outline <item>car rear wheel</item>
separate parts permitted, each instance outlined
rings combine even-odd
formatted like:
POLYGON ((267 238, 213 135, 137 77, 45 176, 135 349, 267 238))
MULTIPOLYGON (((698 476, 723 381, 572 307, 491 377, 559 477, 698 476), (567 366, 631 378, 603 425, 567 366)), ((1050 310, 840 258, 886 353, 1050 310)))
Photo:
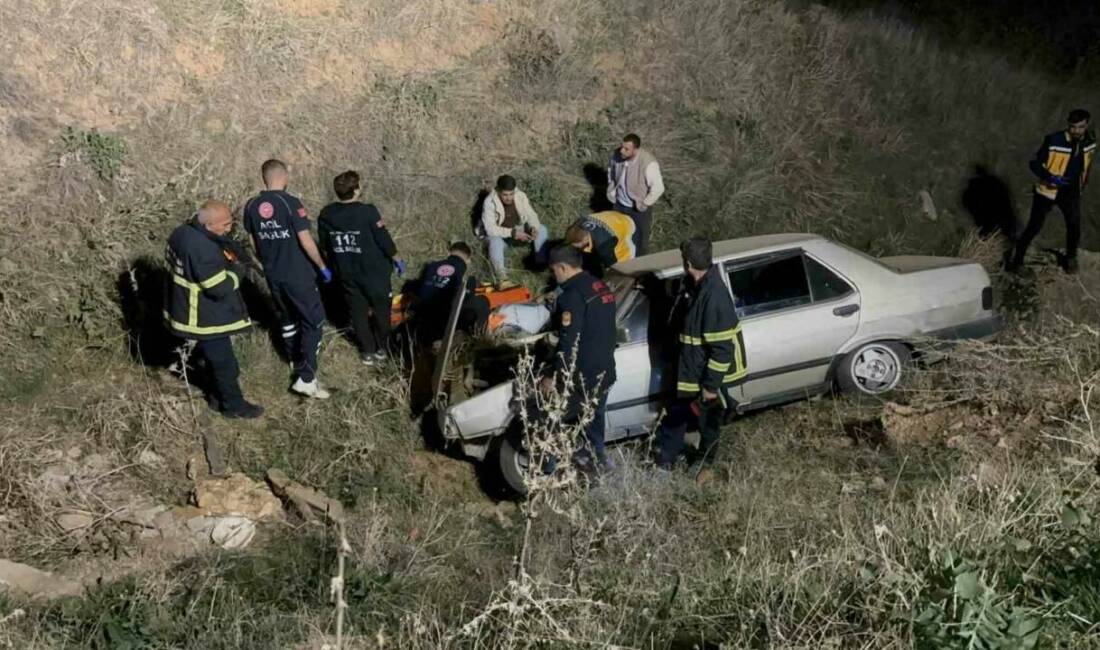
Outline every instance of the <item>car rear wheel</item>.
POLYGON ((510 435, 499 437, 493 447, 493 457, 506 487, 518 495, 526 495, 526 488, 524 482, 524 476, 527 471, 529 460, 527 455, 512 439, 510 435))
POLYGON ((850 393, 878 396, 894 390, 901 382, 908 368, 911 358, 910 350, 900 343, 880 341, 862 345, 844 357, 837 371, 837 383, 842 391, 850 393))

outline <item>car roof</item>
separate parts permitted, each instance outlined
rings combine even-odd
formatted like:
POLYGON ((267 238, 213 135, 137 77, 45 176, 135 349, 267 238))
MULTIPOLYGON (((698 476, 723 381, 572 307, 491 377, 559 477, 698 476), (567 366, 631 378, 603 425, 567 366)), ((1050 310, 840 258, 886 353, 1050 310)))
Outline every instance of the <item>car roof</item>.
MULTIPOLYGON (((805 233, 779 233, 718 241, 713 243, 713 258, 716 263, 741 254, 754 252, 767 253, 775 249, 822 240, 822 236, 805 233)), ((637 276, 649 273, 660 273, 664 271, 679 270, 682 266, 682 258, 679 249, 672 249, 647 255, 616 264, 614 268, 622 273, 633 276, 637 276)))

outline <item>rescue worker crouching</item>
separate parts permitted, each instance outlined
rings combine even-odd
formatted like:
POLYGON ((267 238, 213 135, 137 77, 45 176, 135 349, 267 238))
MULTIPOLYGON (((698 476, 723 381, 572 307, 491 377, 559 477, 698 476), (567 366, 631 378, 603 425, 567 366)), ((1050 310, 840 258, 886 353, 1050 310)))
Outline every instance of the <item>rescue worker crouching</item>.
POLYGON ((585 269, 597 277, 603 277, 606 270, 617 263, 632 259, 637 255, 634 241, 635 231, 635 223, 629 216, 613 210, 608 210, 586 216, 573 223, 565 232, 565 241, 583 252, 585 269))
POLYGON ((684 242, 681 246, 686 281, 691 283, 689 306, 681 333, 677 374, 676 397, 669 406, 659 431, 660 449, 659 466, 668 470, 674 465, 683 449, 685 434, 689 426, 697 426, 700 433, 699 455, 691 466, 700 479, 704 478, 703 469, 713 463, 725 413, 734 411, 737 405, 728 390, 743 381, 747 373, 747 362, 741 329, 731 296, 721 277, 719 268, 713 265, 711 242, 707 238, 695 237, 684 242))
POLYGON ((232 228, 233 222, 228 205, 212 200, 204 203, 192 219, 176 228, 169 237, 166 253, 166 262, 171 276, 166 287, 168 298, 165 316, 169 330, 181 338, 196 341, 195 349, 206 361, 209 370, 211 404, 224 416, 230 418, 256 418, 263 414, 263 408, 245 401, 239 383, 239 367, 229 336, 249 330, 251 325, 243 300, 239 293, 240 277, 233 269, 226 253, 232 245, 226 236, 232 228))
MULTIPOLYGON (((554 390, 556 378, 569 383, 571 401, 568 411, 578 416, 586 400, 595 400, 594 416, 584 432, 601 468, 609 468, 605 447, 606 411, 608 393, 616 380, 615 349, 615 318, 616 308, 614 295, 605 283, 583 270, 581 252, 573 246, 561 245, 551 250, 549 264, 561 292, 556 301, 554 320, 560 338, 548 369, 550 373, 541 380, 540 389, 544 394, 554 390)), ((585 454, 580 451, 578 459, 583 461, 585 454)))
POLYGON ((415 310, 417 336, 425 343, 431 343, 440 339, 444 332, 456 292, 462 290, 467 291, 458 319, 457 328, 468 334, 484 332, 490 313, 489 299, 475 293, 476 281, 468 272, 472 257, 472 250, 465 242, 457 241, 451 244, 446 258, 426 264, 416 284, 417 300, 415 310))

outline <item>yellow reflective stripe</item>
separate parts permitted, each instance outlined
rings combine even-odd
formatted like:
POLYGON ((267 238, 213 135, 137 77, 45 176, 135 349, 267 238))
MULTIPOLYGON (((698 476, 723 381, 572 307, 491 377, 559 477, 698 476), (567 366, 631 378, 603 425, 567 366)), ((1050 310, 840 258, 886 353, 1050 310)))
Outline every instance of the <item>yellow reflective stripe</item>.
POLYGON ((204 289, 209 289, 219 284, 227 279, 227 270, 222 270, 205 280, 198 283, 198 286, 204 289))
POLYGON ((721 363, 713 360, 708 360, 707 368, 718 372, 725 372, 729 370, 731 363, 729 362, 721 363))
POLYGON ((235 289, 239 289, 240 284, 240 280, 237 274, 231 271, 227 271, 227 275, 231 278, 235 289))
POLYGON ((190 289, 196 286, 198 286, 189 281, 185 278, 177 274, 173 274, 173 279, 175 283, 186 288, 190 289))
POLYGON ((694 337, 685 334, 681 334, 679 338, 680 342, 684 344, 691 345, 702 345, 703 341, 701 338, 694 337))
POLYGON ((738 380, 742 378, 747 375, 747 369, 742 368, 736 372, 729 374, 724 376, 723 381, 724 384, 733 382, 738 380))
POLYGON ((731 329, 714 332, 704 332, 702 337, 705 342, 718 342, 730 340, 734 340, 740 332, 740 325, 731 329))
POLYGON ((237 330, 242 329, 251 325, 251 321, 247 318, 225 325, 218 326, 200 327, 196 325, 184 324, 171 318, 170 312, 165 311, 164 316, 169 323, 172 329, 182 332, 201 335, 218 334, 230 332, 237 330))
POLYGON ((677 382, 677 390, 681 392, 696 392, 700 390, 700 386, 698 383, 686 382, 677 382))
POLYGON ((198 326, 198 308, 201 290, 197 285, 190 288, 188 301, 189 311, 189 326, 198 326))

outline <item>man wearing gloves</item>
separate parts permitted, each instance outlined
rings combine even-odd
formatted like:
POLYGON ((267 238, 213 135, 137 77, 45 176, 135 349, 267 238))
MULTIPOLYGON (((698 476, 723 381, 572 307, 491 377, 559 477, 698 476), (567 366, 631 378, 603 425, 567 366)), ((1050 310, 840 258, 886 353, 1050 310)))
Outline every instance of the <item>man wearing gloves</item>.
POLYGON ((281 161, 273 159, 263 162, 261 172, 266 189, 248 201, 243 208, 244 224, 262 265, 280 323, 284 351, 294 367, 296 378, 290 390, 306 397, 325 399, 330 395, 317 381, 318 357, 324 321, 324 312, 316 280, 318 274, 325 283, 332 280, 332 274, 323 261, 310 232, 308 215, 300 200, 286 191, 289 178, 288 167, 281 161))
POLYGON ((347 171, 335 177, 333 185, 338 201, 327 206, 321 211, 318 222, 319 240, 326 257, 333 265, 347 301, 362 362, 369 367, 385 359, 390 330, 390 318, 392 294, 391 275, 395 266, 403 276, 404 263, 397 255, 396 246, 377 207, 360 201, 361 185, 359 173, 347 171))

